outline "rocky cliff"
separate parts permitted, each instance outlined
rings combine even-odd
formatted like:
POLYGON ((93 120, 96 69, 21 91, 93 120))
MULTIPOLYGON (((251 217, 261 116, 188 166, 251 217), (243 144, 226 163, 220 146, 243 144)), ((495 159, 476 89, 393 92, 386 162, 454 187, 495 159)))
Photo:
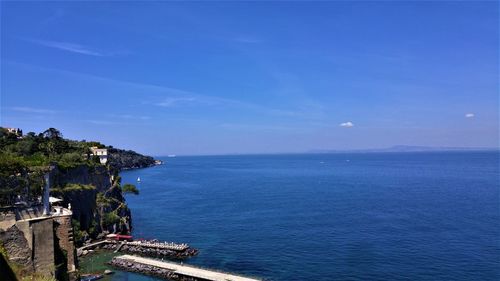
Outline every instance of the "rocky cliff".
POLYGON ((75 239, 78 244, 88 238, 95 238, 104 232, 117 233, 129 233, 131 229, 131 213, 126 204, 120 186, 119 177, 112 175, 110 169, 104 166, 100 166, 94 167, 85 165, 81 165, 77 167, 68 169, 56 169, 51 173, 52 189, 52 194, 63 199, 63 205, 71 204, 73 215, 75 222, 75 239))
POLYGON ((155 165, 155 159, 149 156, 145 156, 133 151, 129 150, 124 150, 113 148, 108 148, 108 162, 111 167, 117 170, 131 169, 138 168, 142 168, 149 167, 155 165))
MULTIPOLYGON (((74 273, 77 266, 73 241, 78 246, 88 239, 101 237, 107 233, 129 233, 131 229, 131 213, 122 194, 121 179, 118 174, 120 170, 127 169, 149 167, 155 164, 155 160, 151 157, 141 155, 135 152, 112 148, 98 142, 76 141, 63 138, 61 132, 52 127, 39 134, 32 132, 22 136, 10 133, 7 129, 0 128, 0 281, 14 274, 20 279, 25 277, 30 278, 38 274, 45 277, 61 280, 75 277, 74 273), (53 201, 53 216, 41 215, 48 210, 48 189, 51 196, 61 198, 62 202, 53 201), (70 206, 71 213, 65 208, 70 206)), ((128 184, 124 190, 133 190, 128 184)))
POLYGON ((109 189, 113 183, 112 181, 112 177, 107 167, 102 165, 98 166, 79 165, 73 168, 65 169, 57 168, 51 175, 51 181, 53 186, 63 186, 69 184, 93 185, 98 192, 103 192, 109 189))

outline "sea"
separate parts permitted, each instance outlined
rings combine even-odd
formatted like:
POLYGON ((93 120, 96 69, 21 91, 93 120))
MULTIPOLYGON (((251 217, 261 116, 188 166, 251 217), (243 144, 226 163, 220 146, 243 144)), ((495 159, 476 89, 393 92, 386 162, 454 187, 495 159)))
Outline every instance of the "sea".
MULTIPOLYGON (((134 183, 140 190, 140 195, 125 195, 133 215, 133 234, 135 238, 154 238, 188 244, 200 250, 198 256, 188 259, 184 263, 270 280, 500 280, 500 192, 499 151, 483 152, 352 153, 208 156, 183 156, 160 158, 165 165, 121 172, 123 183, 134 183)), ((155 278, 119 271, 109 279, 116 281, 133 280, 160 280, 155 278)))

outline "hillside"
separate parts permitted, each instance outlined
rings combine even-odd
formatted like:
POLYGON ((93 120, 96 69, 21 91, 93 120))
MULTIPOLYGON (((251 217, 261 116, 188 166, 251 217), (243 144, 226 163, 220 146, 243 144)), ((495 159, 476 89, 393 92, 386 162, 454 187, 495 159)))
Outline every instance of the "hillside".
POLYGON ((125 150, 113 148, 108 148, 109 155, 108 160, 109 165, 119 170, 149 167, 155 165, 155 160, 153 157, 147 156, 142 155, 134 151, 130 150, 125 150))
MULTIPOLYGON (((124 196, 125 193, 139 194, 139 190, 131 184, 122 184, 119 170, 146 167, 156 164, 155 159, 135 152, 113 148, 97 142, 66 140, 57 129, 51 128, 38 134, 32 132, 23 135, 20 130, 12 131, 0 127, 0 210, 0 256, 8 261, 12 268, 19 268, 23 278, 24 273, 36 273, 43 269, 51 275, 67 276, 62 267, 56 266, 54 271, 55 264, 43 263, 37 253, 22 245, 16 242, 24 236, 30 238, 30 233, 23 231, 22 224, 26 217, 40 217, 40 226, 51 216, 40 216, 44 190, 50 190, 50 196, 61 199, 60 206, 71 210, 69 222, 72 229, 70 238, 54 230, 65 239, 71 239, 77 247, 90 239, 96 239, 108 233, 130 233, 132 228, 132 217, 124 196), (25 257, 29 262, 19 264, 15 258, 20 250, 30 254, 25 257)), ((68 255, 51 251, 49 246, 49 256, 64 263, 68 255)), ((49 222, 42 227, 51 235, 53 231, 48 227, 49 222)), ((58 244, 57 238, 53 243, 58 244)))
POLYGON ((44 175, 50 172, 51 195, 63 199, 63 205, 71 204, 73 208, 73 218, 75 222, 75 234, 76 242, 80 243, 87 238, 96 237, 104 231, 129 233, 131 229, 131 216, 122 193, 127 192, 138 193, 134 186, 126 184, 122 186, 119 171, 125 169, 149 167, 155 164, 155 160, 151 157, 142 155, 130 150, 123 150, 92 141, 77 141, 64 139, 62 133, 56 129, 52 128, 38 134, 31 132, 24 135, 18 132, 10 132, 4 128, 0 128, 0 207, 11 207, 22 202, 30 205, 39 203, 39 198, 45 184, 44 175))

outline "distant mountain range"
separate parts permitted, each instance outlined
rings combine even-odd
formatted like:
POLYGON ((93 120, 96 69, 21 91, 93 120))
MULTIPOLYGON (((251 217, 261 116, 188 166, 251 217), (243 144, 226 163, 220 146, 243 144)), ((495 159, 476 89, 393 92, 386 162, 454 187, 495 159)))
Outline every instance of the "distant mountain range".
POLYGON ((398 145, 387 148, 373 149, 365 149, 343 150, 316 149, 308 151, 310 153, 353 153, 360 152, 358 153, 379 152, 428 152, 451 151, 496 151, 500 150, 500 148, 490 147, 439 147, 417 146, 398 145))

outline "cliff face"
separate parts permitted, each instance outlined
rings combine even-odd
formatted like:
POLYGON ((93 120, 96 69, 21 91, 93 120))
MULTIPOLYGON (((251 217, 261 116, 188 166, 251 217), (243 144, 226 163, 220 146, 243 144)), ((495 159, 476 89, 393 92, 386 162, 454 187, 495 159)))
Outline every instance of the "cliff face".
POLYGON ((72 218, 78 221, 80 225, 80 230, 94 232, 94 230, 91 231, 91 227, 95 226, 96 227, 95 231, 100 232, 102 231, 99 224, 100 220, 100 215, 97 210, 96 198, 97 194, 97 190, 80 190, 76 191, 70 191, 62 193, 62 197, 64 205, 71 204, 71 209, 73 213, 72 218))
POLYGON ((98 238, 101 234, 112 233, 129 233, 131 229, 131 213, 126 204, 119 182, 119 177, 112 177, 109 167, 98 165, 87 165, 83 164, 70 168, 64 168, 56 167, 50 170, 48 179, 51 186, 51 195, 64 199, 61 204, 65 207, 71 204, 72 216, 39 216, 42 212, 42 206, 19 210, 4 209, 0 215, 0 262, 9 263, 3 267, 0 263, 0 280, 11 273, 8 267, 19 268, 15 273, 24 276, 32 274, 39 274, 49 277, 54 277, 58 280, 74 279, 73 273, 77 266, 75 246, 79 246, 89 238, 98 238), (24 218, 38 217, 36 220, 24 220, 24 218))
POLYGON ((155 159, 149 156, 145 156, 130 150, 124 150, 113 148, 108 148, 108 161, 109 165, 117 170, 119 170, 149 167, 155 165, 155 159))
POLYGON ((74 248, 89 238, 98 238, 108 233, 129 233, 131 229, 131 213, 125 201, 118 172, 124 169, 149 167, 155 164, 155 160, 151 157, 141 155, 137 153, 108 147, 98 142, 76 141, 63 138, 61 132, 53 127, 39 134, 31 132, 21 137, 21 133, 13 133, 0 127, 0 281, 13 274, 24 276, 24 272, 18 272, 17 267, 28 273, 41 274, 47 277, 55 277, 59 280, 65 280, 77 267, 74 248), (42 215, 49 211, 49 189, 52 196, 63 198, 62 202, 53 202, 52 216, 42 215), (57 204, 67 207, 71 204, 72 214, 65 210, 61 214, 57 204), (3 271, 10 266, 15 270, 3 271))
POLYGON ((92 167, 85 165, 81 165, 74 168, 64 170, 58 169, 51 175, 52 186, 63 186, 67 184, 76 184, 91 185, 95 187, 98 192, 104 192, 110 188, 112 184, 111 176, 108 170, 105 166, 100 166, 92 167))
POLYGON ((81 231, 81 235, 76 234, 76 240, 83 240, 88 236, 91 238, 95 238, 104 231, 112 233, 126 233, 130 232, 131 226, 131 214, 126 204, 120 188, 117 182, 113 181, 110 171, 104 166, 91 167, 86 165, 82 165, 77 167, 65 170, 55 169, 51 175, 52 186, 55 187, 53 194, 63 198, 63 205, 71 204, 73 214, 73 219, 77 221, 79 225, 77 231, 81 231), (63 188, 69 184, 74 184, 91 186, 89 188, 63 188))
POLYGON ((79 237, 78 232, 75 236, 76 240, 83 240, 87 237, 94 238, 105 231, 112 233, 129 233, 131 230, 131 213, 125 202, 120 186, 119 177, 114 177, 120 170, 128 169, 149 167, 155 165, 155 160, 151 157, 139 154, 133 151, 129 151, 112 148, 108 148, 108 166, 96 166, 82 165, 66 169, 55 169, 51 174, 51 180, 52 186, 59 190, 53 194, 64 199, 63 205, 71 204, 73 213, 73 218, 80 224, 76 226, 84 237, 79 237), (92 188, 63 188, 69 184, 86 185, 94 187, 92 188))

